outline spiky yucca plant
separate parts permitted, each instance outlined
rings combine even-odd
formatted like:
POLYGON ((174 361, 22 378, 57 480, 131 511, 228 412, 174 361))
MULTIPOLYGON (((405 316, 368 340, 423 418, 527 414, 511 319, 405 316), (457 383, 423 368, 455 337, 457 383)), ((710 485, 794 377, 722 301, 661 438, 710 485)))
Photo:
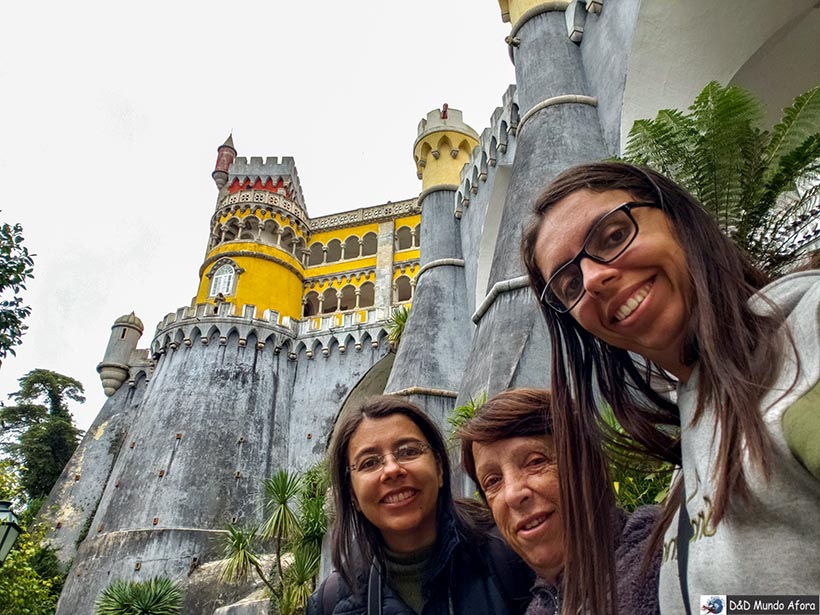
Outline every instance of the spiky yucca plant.
POLYGON ((169 578, 155 577, 143 582, 126 581, 119 579, 112 582, 99 596, 95 605, 95 615, 177 615, 181 613, 182 603, 182 594, 177 584, 169 578))
POLYGON ((775 277, 787 270, 820 238, 820 200, 820 85, 798 96, 771 131, 761 130, 760 124, 764 114, 763 105, 753 94, 737 86, 723 87, 712 81, 701 92, 687 112, 673 109, 661 110, 654 120, 636 120, 629 134, 624 159, 629 162, 649 165, 678 182, 715 215, 724 229, 735 242, 747 251, 757 265, 775 277))
POLYGON ((388 340, 393 348, 397 348, 399 344, 404 331, 409 313, 409 309, 405 306, 401 306, 393 311, 387 323, 388 340))
POLYGON ((266 520, 262 527, 261 535, 265 540, 276 539, 276 555, 279 577, 282 578, 282 568, 281 557, 283 542, 298 535, 298 519, 291 505, 299 494, 301 483, 301 476, 297 473, 290 473, 285 470, 280 470, 275 474, 264 481, 264 507, 266 520))

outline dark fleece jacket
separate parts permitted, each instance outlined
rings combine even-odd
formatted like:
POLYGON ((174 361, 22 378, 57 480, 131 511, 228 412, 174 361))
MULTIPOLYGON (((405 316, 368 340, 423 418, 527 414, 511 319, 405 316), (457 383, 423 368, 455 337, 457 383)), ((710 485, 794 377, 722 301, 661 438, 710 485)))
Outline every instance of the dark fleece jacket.
MULTIPOLYGON (((648 547, 652 529, 660 511, 658 507, 646 506, 637 509, 631 516, 619 509, 613 519, 616 541, 615 547, 616 567, 616 584, 618 596, 618 613, 634 615, 659 615, 658 585, 661 556, 660 550, 653 555, 647 574, 641 574, 644 551, 648 547)), ((533 597, 525 615, 555 615, 560 612, 560 593, 557 587, 545 580, 538 578, 532 590, 533 597)))

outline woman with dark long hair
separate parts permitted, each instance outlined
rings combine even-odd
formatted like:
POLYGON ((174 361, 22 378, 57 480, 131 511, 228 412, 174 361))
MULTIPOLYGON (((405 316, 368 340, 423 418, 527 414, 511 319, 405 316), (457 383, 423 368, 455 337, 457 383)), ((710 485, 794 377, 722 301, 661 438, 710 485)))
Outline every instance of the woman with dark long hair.
POLYGON ((336 518, 332 527, 332 559, 336 571, 313 595, 306 611, 309 615, 328 614, 440 615, 517 614, 525 611, 533 576, 530 570, 489 528, 493 525, 485 508, 483 515, 476 506, 460 506, 452 499, 450 468, 445 442, 438 428, 421 409, 399 397, 383 396, 370 399, 360 407, 341 416, 335 427, 328 453, 336 518))
POLYGON ((523 258, 551 334, 553 415, 567 543, 564 585, 568 613, 584 607, 597 614, 614 613, 614 557, 611 549, 587 550, 586 544, 611 545, 610 526, 598 523, 591 511, 612 509, 613 501, 607 482, 607 450, 631 449, 679 467, 656 539, 664 541, 659 595, 662 613, 696 612, 700 594, 820 594, 820 448, 816 443, 820 433, 820 324, 820 272, 798 272, 771 283, 723 233, 712 216, 680 186, 650 169, 618 163, 595 163, 572 168, 558 176, 536 202, 534 215, 522 239, 523 258), (630 438, 620 438, 601 418, 607 403, 630 438))

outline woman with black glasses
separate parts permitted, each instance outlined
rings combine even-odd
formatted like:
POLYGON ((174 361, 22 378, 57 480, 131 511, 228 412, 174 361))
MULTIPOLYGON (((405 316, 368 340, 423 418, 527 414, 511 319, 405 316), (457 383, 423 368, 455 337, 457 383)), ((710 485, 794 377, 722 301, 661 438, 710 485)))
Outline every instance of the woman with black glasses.
POLYGON ((710 214, 678 185, 650 169, 615 163, 596 163, 573 168, 558 176, 536 202, 534 216, 522 239, 523 258, 552 337, 553 416, 567 547, 564 587, 565 612, 615 613, 612 549, 588 549, 588 544, 612 545, 608 524, 597 523, 588 512, 613 507, 605 450, 627 449, 669 462, 679 468, 655 539, 663 544, 660 590, 661 613, 699 612, 701 594, 820 594, 820 383, 820 272, 801 272, 770 282, 724 234, 710 214), (601 419, 608 404, 631 439, 619 438, 601 419))
POLYGON ((313 595, 307 609, 307 614, 462 615, 514 615, 525 611, 534 574, 505 544, 496 533, 487 531, 493 525, 488 511, 455 504, 451 491, 450 468, 444 439, 435 424, 417 407, 400 398, 384 396, 371 399, 358 409, 342 415, 335 427, 328 453, 336 518, 332 528, 332 560, 337 571, 313 595))

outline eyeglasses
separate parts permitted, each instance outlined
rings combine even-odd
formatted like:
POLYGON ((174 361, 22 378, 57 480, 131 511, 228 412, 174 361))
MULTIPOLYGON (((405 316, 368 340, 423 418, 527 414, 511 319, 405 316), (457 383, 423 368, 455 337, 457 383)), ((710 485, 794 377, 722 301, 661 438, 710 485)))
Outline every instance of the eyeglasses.
POLYGON ((634 208, 654 206, 649 203, 628 202, 619 206, 600 219, 588 232, 581 250, 574 258, 559 268, 549 279, 540 296, 541 301, 557 312, 566 313, 573 309, 585 294, 584 280, 581 265, 582 258, 588 258, 599 263, 609 263, 623 254, 634 240, 638 233, 638 225, 631 213, 634 208))
POLYGON ((366 456, 355 464, 348 466, 348 470, 366 474, 373 473, 382 469, 386 462, 387 456, 392 456, 398 465, 404 465, 413 461, 421 457, 424 453, 432 448, 430 444, 418 442, 412 442, 401 445, 391 452, 383 454, 374 454, 366 456))

